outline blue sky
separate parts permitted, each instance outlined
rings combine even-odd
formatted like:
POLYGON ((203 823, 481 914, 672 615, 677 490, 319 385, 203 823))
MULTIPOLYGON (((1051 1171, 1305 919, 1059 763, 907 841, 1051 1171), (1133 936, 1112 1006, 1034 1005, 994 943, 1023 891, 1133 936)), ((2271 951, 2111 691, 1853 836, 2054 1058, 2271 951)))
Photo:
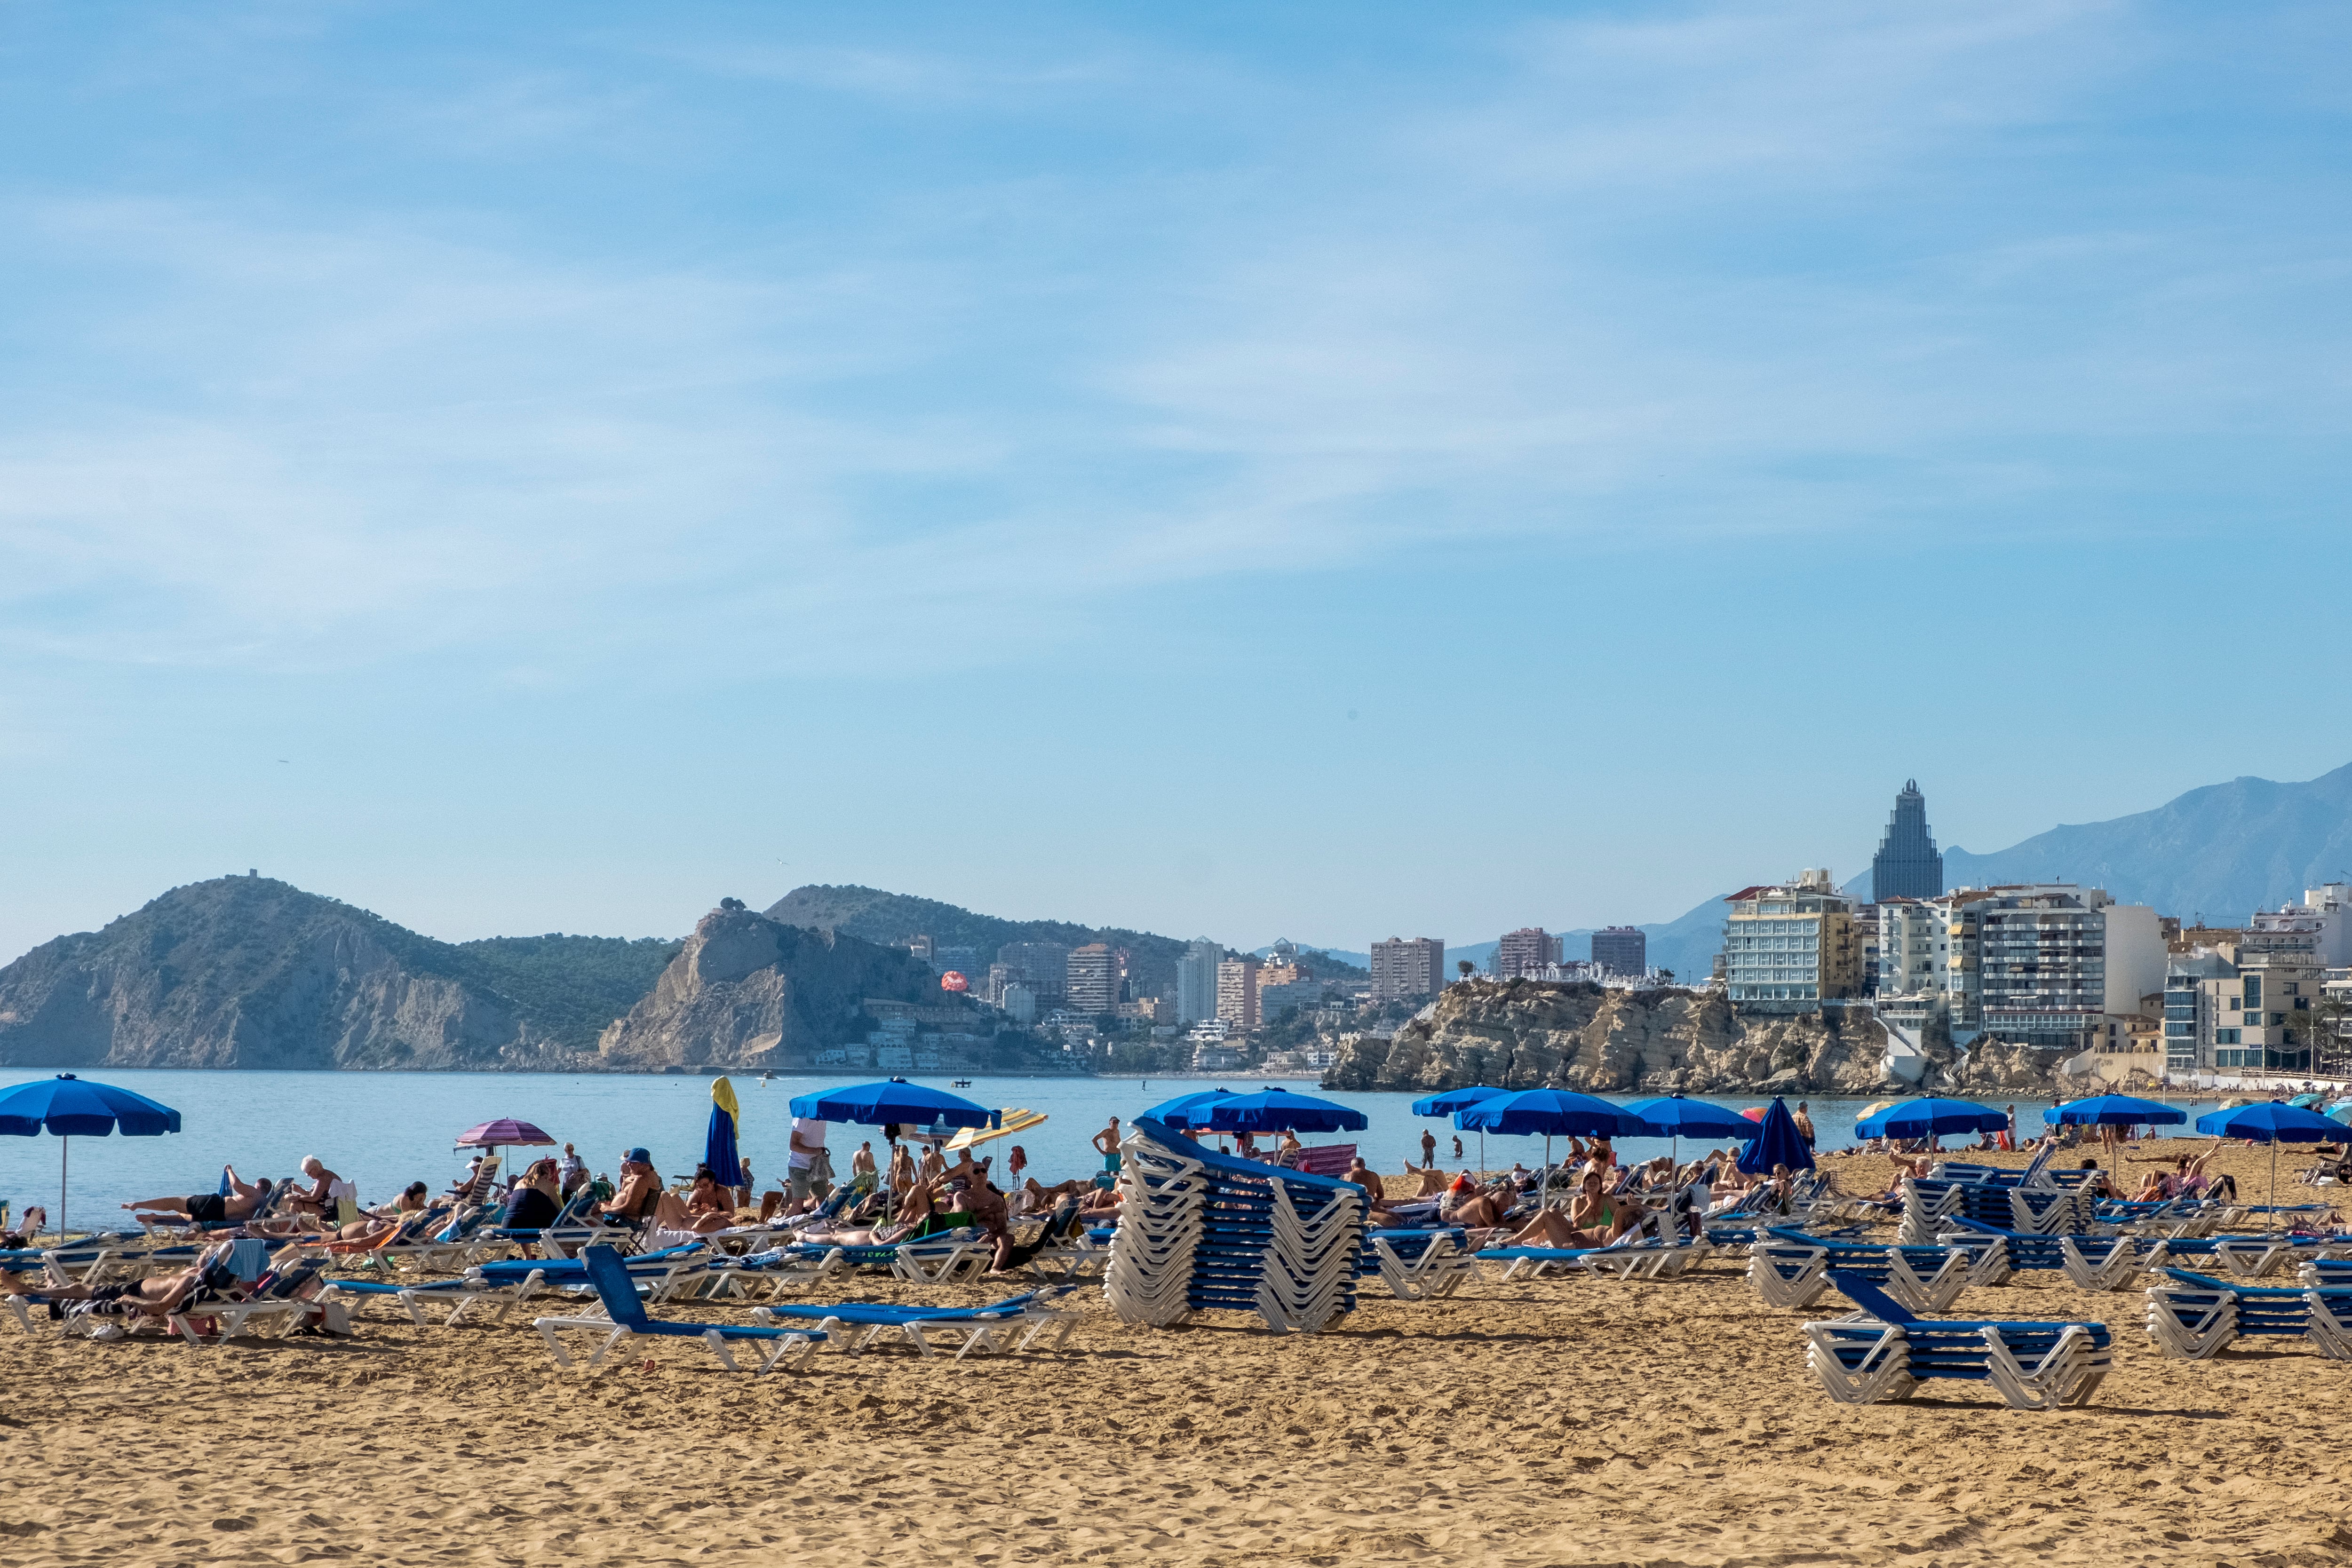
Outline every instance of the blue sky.
POLYGON ((448 938, 551 930, 674 935, 725 894, 764 904, 801 881, 864 882, 1003 913, 1328 944, 1671 917, 1712 893, 1816 862, 1859 870, 1902 779, 1920 779, 1940 838, 1979 852, 2243 773, 2301 779, 2352 758, 2331 583, 2345 580, 2347 12, 2326 6, 2011 4, 1140 9, 299 5, 127 7, 77 2, 0 9, 0 952, 102 923, 170 885, 252 865, 448 938))

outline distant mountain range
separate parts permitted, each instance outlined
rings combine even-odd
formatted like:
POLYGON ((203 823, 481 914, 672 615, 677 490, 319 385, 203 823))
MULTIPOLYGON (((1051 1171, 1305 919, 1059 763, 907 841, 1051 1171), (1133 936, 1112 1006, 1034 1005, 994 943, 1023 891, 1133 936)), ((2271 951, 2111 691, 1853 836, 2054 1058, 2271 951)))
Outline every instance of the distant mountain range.
MULTIPOLYGON (((2331 881, 2352 881, 2352 764, 2308 781, 2286 784, 2250 777, 2193 789, 2154 810, 2098 823, 2058 826, 2001 851, 1979 855, 1954 845, 1944 850, 1947 889, 2040 881, 2066 882, 2104 888, 2121 902, 2152 904, 2158 912, 2218 925, 2242 925, 2254 910, 2297 899, 2305 888, 2331 881)), ((1727 888, 1674 920, 1645 925, 1650 962, 1686 978, 1705 978, 1720 945, 1727 888)), ((1492 941, 1449 948, 1448 962, 1466 957, 1486 967, 1496 946, 1492 941)), ((1589 953, 1590 928, 1562 932, 1570 960, 1589 953)), ((1867 868, 1841 889, 1864 902, 1874 895, 1867 868)), ((1748 882, 1795 874, 1797 867, 1770 869, 1748 882)))
MULTIPOLYGON (((1977 854, 1954 845, 1944 850, 1947 888, 2061 880, 2105 889, 2121 902, 2151 904, 2160 912, 2218 925, 2242 925, 2254 910, 2296 900, 2306 887, 2352 880, 2352 764, 2311 780, 2286 784, 2251 777, 2193 789, 2154 810, 2096 823, 2061 825, 1995 853, 1977 854)), ((1868 870, 1845 886, 1865 899, 1872 894, 1868 870)))

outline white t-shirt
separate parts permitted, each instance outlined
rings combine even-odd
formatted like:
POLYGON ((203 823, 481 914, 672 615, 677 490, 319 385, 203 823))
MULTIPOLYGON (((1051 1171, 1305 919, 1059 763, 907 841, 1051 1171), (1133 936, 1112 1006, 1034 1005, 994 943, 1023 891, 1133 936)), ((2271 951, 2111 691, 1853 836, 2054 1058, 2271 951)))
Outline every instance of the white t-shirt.
MULTIPOLYGON (((819 1149, 825 1147, 827 1124, 824 1121, 795 1117, 792 1124, 792 1131, 801 1144, 819 1149)), ((790 1168, 798 1169, 808 1168, 814 1162, 814 1155, 795 1146, 791 1149, 788 1159, 790 1168)))

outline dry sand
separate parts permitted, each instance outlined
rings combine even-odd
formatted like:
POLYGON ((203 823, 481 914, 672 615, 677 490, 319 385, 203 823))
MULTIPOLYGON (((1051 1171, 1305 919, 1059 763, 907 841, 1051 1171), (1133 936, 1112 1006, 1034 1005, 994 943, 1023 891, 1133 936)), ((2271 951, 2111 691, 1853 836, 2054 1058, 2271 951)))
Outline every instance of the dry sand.
MULTIPOLYGON (((727 1375, 695 1343, 664 1343, 596 1376, 558 1373, 526 1324, 416 1330, 373 1308, 356 1341, 229 1345, 34 1340, 0 1329, 7 1492, 0 1503, 0 1564, 297 1563, 334 1557, 397 1563, 2352 1563, 2343 1429, 2352 1371, 2289 1341, 2196 1364, 2163 1360, 2141 1332, 2139 1293, 2088 1294, 2049 1274, 1962 1294, 1953 1315, 2100 1318, 2116 1332, 2116 1369, 2088 1409, 2016 1412, 1971 1385, 1932 1385, 1903 1405, 1837 1407, 1803 1375, 1798 1322, 1845 1310, 1833 1296, 1804 1313, 1764 1309, 1727 1260, 1673 1282, 1489 1281, 1431 1306, 1391 1302, 1375 1285, 1331 1333, 1286 1340, 1223 1313, 1168 1332, 1123 1327, 1091 1291, 1069 1354, 929 1363, 904 1350, 820 1354, 804 1375, 727 1375)), ((919 1292, 859 1281, 859 1298, 985 1301, 987 1284, 919 1292)), ((1884 1177, 1885 1161, 1834 1162, 1848 1186, 1884 1177)), ((2268 1171, 2263 1150, 2229 1151, 2242 1182, 2268 1171)))

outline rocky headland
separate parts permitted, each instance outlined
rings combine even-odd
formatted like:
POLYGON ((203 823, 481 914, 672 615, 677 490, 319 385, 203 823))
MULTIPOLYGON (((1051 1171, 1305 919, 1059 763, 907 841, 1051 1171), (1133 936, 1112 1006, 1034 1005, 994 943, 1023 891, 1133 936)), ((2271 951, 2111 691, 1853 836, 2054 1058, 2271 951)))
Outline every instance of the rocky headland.
POLYGON ((816 1052, 854 1037, 862 1040, 870 1025, 863 1005, 871 998, 938 1008, 948 1003, 930 967, 904 950, 776 920, 741 907, 722 907, 705 916, 646 995, 604 1030, 596 1050, 605 1066, 635 1071, 703 1067, 782 1070, 812 1066, 816 1052))
MULTIPOLYGON (((1917 1092, 1886 1071, 1887 1031, 1867 1010, 1833 1009, 1796 1016, 1742 1014, 1718 991, 1672 988, 1646 991, 1605 990, 1594 985, 1514 979, 1448 986, 1436 1004, 1385 1039, 1364 1035, 1346 1042, 1323 1083, 1331 1089, 1424 1092, 1483 1083, 1509 1088, 1556 1087, 1599 1093, 1808 1092, 1854 1095, 1917 1092)), ((1933 1040, 1927 1042, 1927 1090, 2043 1092, 2055 1088, 2061 1053, 1996 1046, 1960 1057, 1933 1040)))

